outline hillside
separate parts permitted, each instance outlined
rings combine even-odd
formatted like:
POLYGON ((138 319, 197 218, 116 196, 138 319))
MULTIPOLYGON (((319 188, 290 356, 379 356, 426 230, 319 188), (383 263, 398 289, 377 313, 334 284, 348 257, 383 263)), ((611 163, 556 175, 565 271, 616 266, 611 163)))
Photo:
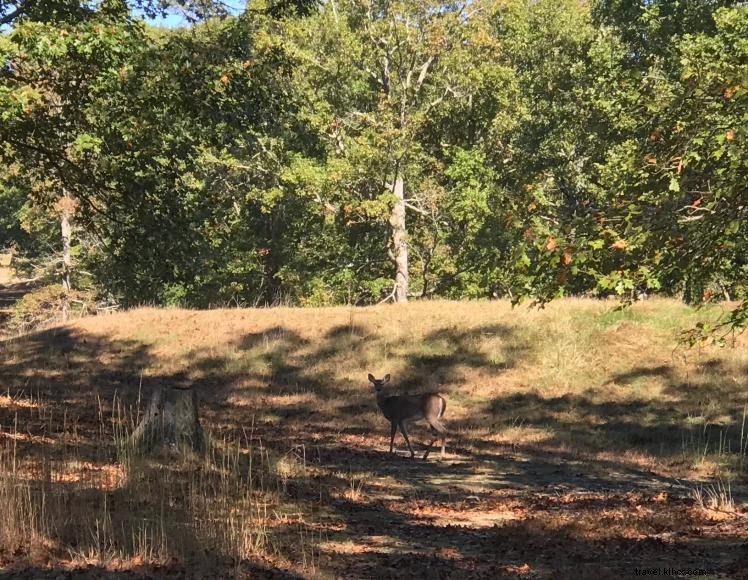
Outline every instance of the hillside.
MULTIPOLYGON (((678 332, 717 312, 697 312, 674 301, 654 299, 617 312, 614 303, 569 299, 540 310, 510 307, 506 302, 431 302, 364 308, 188 310, 146 308, 86 319, 1 343, 0 448, 0 500, 12 514, 0 522, 0 569, 45 571, 86 566, 103 571, 169 574, 198 569, 221 578, 227 569, 241 576, 405 576, 429 569, 436 578, 454 575, 552 577, 565 570, 592 577, 634 575, 634 568, 675 565, 735 575, 748 569, 737 548, 748 539, 748 422, 748 334, 732 338, 726 348, 678 346, 678 332), (198 385, 203 423, 213 442, 206 457, 132 457, 120 445, 155 386, 198 385), (440 391, 447 397, 448 458, 410 461, 398 434, 399 457, 388 456, 389 426, 378 410, 366 373, 393 374, 392 392, 440 391)), ((417 451, 428 438, 423 426, 410 429, 417 451)))

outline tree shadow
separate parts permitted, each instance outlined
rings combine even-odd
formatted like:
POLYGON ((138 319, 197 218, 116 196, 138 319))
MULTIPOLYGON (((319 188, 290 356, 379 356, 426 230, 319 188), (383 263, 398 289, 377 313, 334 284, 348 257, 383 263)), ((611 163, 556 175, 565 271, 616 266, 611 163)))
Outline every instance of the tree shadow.
POLYGON ((153 355, 149 346, 133 340, 111 340, 81 331, 73 327, 59 327, 33 333, 20 339, 10 339, 0 343, 0 370, 7 399, 0 407, 0 431, 5 431, 6 436, 14 435, 17 450, 25 455, 55 453, 65 445, 75 443, 86 459, 98 459, 93 453, 95 448, 101 448, 102 437, 111 444, 111 412, 115 395, 135 400, 139 389, 141 373, 153 363, 153 355))
MULTIPOLYGON (((30 510, 44 506, 45 517, 55 525, 38 533, 40 543, 48 532, 54 545, 63 546, 62 561, 72 558, 63 548, 67 547, 85 560, 116 549, 136 556, 140 548, 159 538, 180 554, 180 563, 161 568, 132 566, 126 572, 106 571, 106 575, 127 577, 184 576, 188 566, 214 574, 216 570, 242 569, 247 576, 270 577, 299 577, 252 558, 227 563, 221 545, 203 545, 189 524, 197 517, 185 500, 192 476, 199 477, 204 489, 217 494, 224 484, 215 470, 199 465, 186 471, 181 461, 158 457, 129 464, 127 475, 117 433, 127 433, 137 422, 137 407, 144 409, 152 392, 159 388, 183 388, 194 385, 204 362, 198 357, 188 368, 159 372, 153 346, 134 340, 112 340, 71 327, 49 329, 0 343, 0 371, 7 394, 0 401, 0 455, 5 473, 0 474, 0 488, 26 490, 30 510), (12 470, 6 470, 8 457, 18 458, 12 470)), ((11 553, 19 567, 7 573, 43 578, 52 573, 95 578, 101 569, 93 567, 71 572, 55 567, 34 568, 33 554, 42 548, 27 545, 11 553)), ((211 379, 198 384, 206 412, 203 421, 212 430, 211 418, 221 411, 222 390, 211 389, 211 379)), ((249 472, 248 459, 243 457, 240 471, 249 472)), ((3 561, 5 546, 0 543, 0 565, 3 561)))
POLYGON ((254 366, 260 366, 268 369, 267 375, 260 375, 250 369, 246 374, 248 378, 260 381, 265 380, 267 391, 273 394, 296 393, 300 391, 313 391, 323 397, 330 380, 308 371, 314 358, 304 353, 310 345, 310 341, 291 329, 277 326, 265 331, 245 334, 236 343, 237 347, 256 362, 254 366))
POLYGON ((352 461, 350 453, 324 457, 328 465, 339 459, 336 471, 331 471, 323 482, 316 483, 327 511, 335 512, 335 519, 345 521, 344 529, 329 534, 326 543, 335 546, 334 569, 359 577, 421 577, 427 570, 429 577, 464 577, 493 578, 506 576, 616 578, 636 575, 635 568, 668 567, 696 568, 729 575, 743 569, 748 560, 739 549, 743 540, 738 536, 707 537, 698 526, 709 525, 692 511, 693 499, 667 498, 670 491, 660 480, 650 489, 622 485, 616 490, 595 486, 528 485, 531 474, 530 466, 506 481, 505 495, 470 488, 475 474, 467 465, 416 461, 400 457, 378 458, 359 452, 352 461), (372 478, 364 481, 360 498, 351 500, 339 494, 351 485, 340 474, 365 468, 372 478), (525 516, 516 512, 519 505, 533 515, 525 516), (434 506, 434 511, 423 511, 420 505, 434 506), (401 484, 411 484, 407 491, 398 491, 401 484), (383 490, 373 489, 378 485, 387 485, 383 490))
POLYGON ((674 375, 674 368, 670 365, 657 365, 652 367, 640 367, 621 373, 617 373, 612 376, 612 380, 618 383, 625 385, 633 383, 641 379, 660 378, 672 379, 674 375))
POLYGON ((363 350, 366 345, 368 340, 373 336, 366 327, 353 323, 334 326, 325 333, 322 343, 318 345, 313 358, 320 360, 328 359, 336 356, 344 352, 359 354, 363 350))
POLYGON ((408 371, 403 377, 396 377, 398 386, 403 389, 422 389, 424 384, 437 383, 448 387, 457 387, 465 381, 461 371, 467 368, 493 372, 498 374, 512 368, 533 350, 530 344, 518 339, 514 328, 501 324, 490 324, 471 328, 466 330, 453 327, 448 327, 437 329, 427 334, 422 341, 424 348, 434 351, 410 354, 406 357, 408 371), (479 347, 480 341, 488 337, 496 337, 500 339, 500 346, 488 353, 479 347))
POLYGON ((722 361, 711 359, 701 365, 709 374, 699 381, 688 381, 671 365, 642 366, 623 373, 614 374, 601 386, 578 393, 558 395, 543 395, 536 391, 516 393, 495 397, 470 416, 452 424, 453 429, 462 430, 478 427, 491 430, 516 425, 520 428, 533 427, 541 429, 547 435, 545 443, 548 447, 562 447, 570 445, 581 451, 623 453, 632 451, 674 460, 694 452, 734 453, 745 447, 740 438, 745 431, 744 410, 748 404, 748 393, 742 387, 746 377, 724 380, 730 373, 722 361), (632 388, 650 380, 661 382, 664 396, 652 397, 632 388), (616 400, 609 400, 606 389, 615 389, 616 400))
MULTIPOLYGON (((706 396, 726 397, 730 421, 710 424, 706 430, 727 429, 734 434, 747 395, 735 384, 687 384, 672 365, 643 366, 609 378, 624 389, 646 380, 664 381, 667 400, 631 397, 620 401, 606 400, 598 387, 576 394, 542 396, 536 392, 516 393, 476 402, 462 418, 447 420, 454 435, 447 442, 452 457, 446 461, 417 461, 387 454, 387 423, 377 415, 375 399, 367 389, 351 392, 350 384, 336 381, 334 371, 323 363, 352 352, 354 358, 365 357, 369 343, 378 335, 363 325, 341 324, 328 329, 315 341, 284 325, 243 335, 230 345, 237 352, 219 354, 206 348, 188 351, 181 368, 158 371, 155 347, 132 340, 110 340, 70 327, 38 332, 12 344, 0 343, 4 355, 0 368, 9 390, 34 395, 39 407, 0 406, 0 423, 7 428, 18 417, 29 440, 18 438, 18 449, 26 455, 63 453, 71 424, 79 426, 68 448, 98 464, 115 461, 111 407, 116 395, 125 405, 145 404, 154 388, 194 386, 201 395, 204 425, 218 437, 246 432, 281 458, 298 448, 314 474, 287 478, 288 494, 343 523, 346 532, 329 532, 330 540, 363 540, 369 551, 337 553, 329 569, 364 578, 374 565, 378 575, 396 577, 419 574, 427 567, 440 577, 517 575, 525 564, 540 575, 591 563, 586 557, 596 549, 610 557, 612 570, 629 572, 607 543, 646 562, 691 561, 704 550, 722 554, 731 546, 724 538, 699 539, 689 532, 664 546, 664 557, 624 533, 606 541, 590 539, 573 527, 538 525, 537 521, 496 520, 491 527, 459 526, 405 509, 407 503, 424 499, 450 513, 461 514, 473 496, 485 508, 507 493, 530 505, 535 497, 575 494, 670 493, 681 498, 689 492, 683 484, 640 468, 625 459, 622 453, 633 450, 661 455, 665 451, 676 454, 684 436, 701 436, 700 427, 689 424, 689 415, 699 411, 706 396), (548 438, 540 443, 500 444, 488 437, 460 435, 479 429, 490 430, 513 424, 519 418, 522 426, 547 428, 548 438), (352 484, 345 474, 366 473, 379 492, 359 502, 344 498, 352 484), (591 460, 584 452, 610 451, 616 455, 591 460), (235 402, 238 395, 247 398, 244 407, 235 402), (58 424, 67 411, 67 429, 58 424), (553 546, 567 544, 568 555, 553 546)), ((444 326, 426 335, 423 346, 401 355, 406 371, 395 379, 398 393, 437 388, 460 396, 465 373, 480 372, 496 378, 535 354, 532 344, 519 338, 511 327, 495 324, 464 330, 444 326)), ((568 504, 592 518, 602 516, 609 505, 603 498, 597 504, 571 499, 546 510, 551 516, 568 504)), ((139 513, 136 490, 125 488, 108 492, 107 501, 139 513)), ((101 491, 82 491, 79 498, 97 510, 105 496, 101 491)), ((178 498, 167 509, 178 522, 188 516, 178 498)), ((712 375, 726 372, 720 360, 703 363, 712 375)), ((285 573, 256 563, 259 576, 285 573)))
MULTIPOLYGON (((172 579, 185 578, 218 578, 217 571, 214 567, 203 570, 198 569, 194 566, 188 566, 178 563, 163 566, 149 565, 136 565, 126 570, 113 570, 105 567, 92 565, 71 568, 51 567, 40 567, 32 566, 14 570, 0 571, 0 579, 20 579, 57 580, 61 579, 96 580, 104 578, 108 580, 149 580, 155 578, 172 579)), ((253 562, 247 561, 240 564, 236 570, 238 577, 256 578, 262 580, 300 580, 304 577, 290 571, 274 568, 259 562, 253 562)))

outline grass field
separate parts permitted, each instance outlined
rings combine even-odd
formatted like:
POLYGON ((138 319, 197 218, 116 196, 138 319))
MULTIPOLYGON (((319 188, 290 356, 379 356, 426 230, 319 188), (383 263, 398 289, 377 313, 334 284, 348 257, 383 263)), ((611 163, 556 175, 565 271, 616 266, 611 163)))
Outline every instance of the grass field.
MULTIPOLYGON (((423 302, 401 307, 187 311, 142 309, 81 320, 0 343, 0 507, 0 575, 56 578, 61 571, 128 577, 486 577, 633 577, 642 568, 702 569, 713 577, 748 577, 748 333, 728 339, 727 347, 686 348, 677 342, 680 331, 719 311, 694 311, 675 301, 655 299, 618 312, 614 303, 568 299, 537 311, 500 302, 423 302), (441 391, 448 399, 446 422, 450 430, 447 459, 410 460, 399 437, 397 457, 388 455, 389 426, 378 412, 366 373, 393 374, 393 392, 441 391), (210 446, 203 457, 166 450, 153 457, 134 456, 121 443, 137 421, 155 386, 197 385, 210 446)), ((428 439, 425 428, 415 427, 411 440, 421 444, 428 439)))

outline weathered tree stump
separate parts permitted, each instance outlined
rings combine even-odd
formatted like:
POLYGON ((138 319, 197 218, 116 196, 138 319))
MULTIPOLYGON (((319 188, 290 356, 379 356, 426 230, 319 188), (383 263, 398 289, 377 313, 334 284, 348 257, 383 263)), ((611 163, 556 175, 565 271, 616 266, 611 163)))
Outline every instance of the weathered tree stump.
POLYGON ((204 434, 199 420, 197 395, 193 387, 159 387, 152 395, 145 415, 138 426, 130 437, 130 443, 135 450, 148 452, 162 446, 175 447, 181 450, 202 451, 204 444, 204 434))

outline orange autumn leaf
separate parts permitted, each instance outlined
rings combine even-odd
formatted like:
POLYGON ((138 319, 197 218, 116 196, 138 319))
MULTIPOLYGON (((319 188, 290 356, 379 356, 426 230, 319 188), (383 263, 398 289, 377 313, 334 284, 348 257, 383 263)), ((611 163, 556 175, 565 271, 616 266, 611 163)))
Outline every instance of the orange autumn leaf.
POLYGON ((554 251, 557 246, 558 245, 556 239, 552 237, 550 237, 547 242, 545 248, 549 251, 554 251))
POLYGON ((564 265, 569 265, 572 261, 572 254, 570 251, 567 251, 563 253, 562 261, 564 265))
POLYGON ((736 137, 736 131, 732 129, 731 129, 729 130, 728 130, 725 136, 726 140, 731 141, 733 141, 736 137))
POLYGON ((614 242, 611 246, 613 249, 620 250, 624 250, 627 246, 627 244, 625 240, 619 239, 614 242))
POLYGON ((727 99, 731 99, 734 95, 737 92, 738 88, 737 86, 731 86, 724 89, 723 94, 723 96, 727 99))

